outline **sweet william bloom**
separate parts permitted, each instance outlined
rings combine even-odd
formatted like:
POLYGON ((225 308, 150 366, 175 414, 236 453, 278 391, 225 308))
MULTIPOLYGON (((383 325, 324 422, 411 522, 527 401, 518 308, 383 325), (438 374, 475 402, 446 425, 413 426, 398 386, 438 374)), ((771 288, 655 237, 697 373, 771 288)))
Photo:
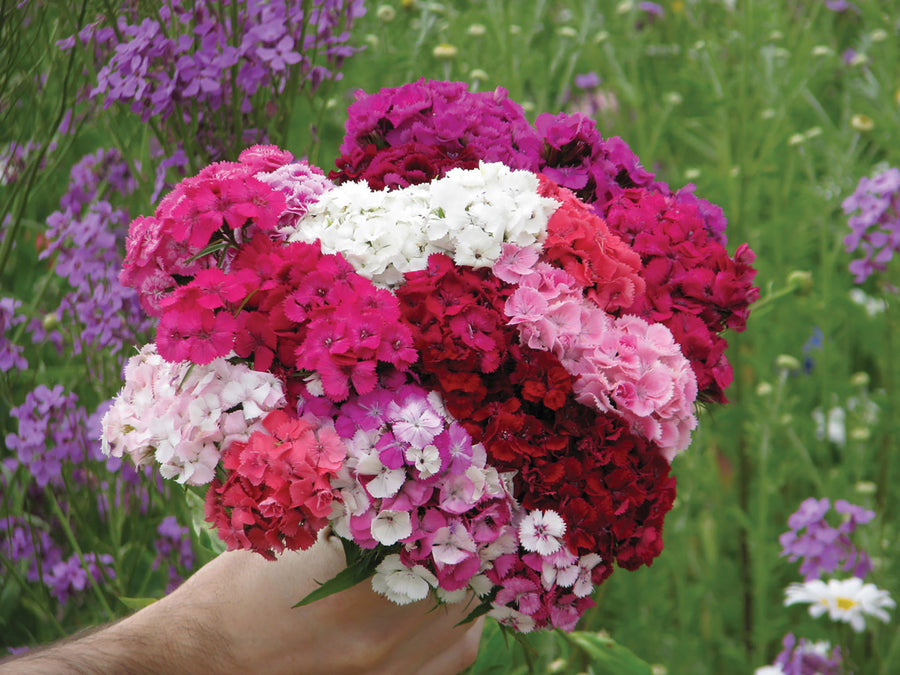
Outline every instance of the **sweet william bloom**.
POLYGON ((398 604, 407 604, 424 599, 432 588, 437 586, 437 578, 422 565, 407 567, 401 560, 399 555, 393 554, 387 556, 378 566, 372 580, 373 590, 398 604))
POLYGON ((855 631, 860 632, 865 629, 866 616, 872 616, 886 622, 890 622, 890 617, 886 610, 894 608, 896 604, 886 591, 879 589, 874 585, 865 583, 859 577, 852 577, 842 580, 832 579, 827 582, 816 579, 802 583, 791 584, 785 591, 785 606, 800 603, 810 603, 809 611, 811 616, 818 617, 827 612, 831 620, 849 623, 855 631))
POLYGON ((566 530, 566 523, 558 513, 549 509, 545 511, 533 511, 523 518, 519 526, 519 535, 522 546, 527 550, 536 552, 542 555, 549 555, 557 551, 562 545, 562 538, 566 530))

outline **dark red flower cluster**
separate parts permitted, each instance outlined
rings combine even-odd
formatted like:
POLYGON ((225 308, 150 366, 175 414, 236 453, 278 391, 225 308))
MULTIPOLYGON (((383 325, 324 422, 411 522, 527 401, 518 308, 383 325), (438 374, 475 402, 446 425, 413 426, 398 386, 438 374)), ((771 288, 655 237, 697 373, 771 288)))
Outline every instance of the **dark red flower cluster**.
POLYGON ((330 428, 318 428, 281 410, 268 413, 263 423, 267 432, 255 431, 246 443, 234 442, 223 455, 223 465, 228 474, 224 483, 216 477, 206 494, 206 520, 214 525, 229 549, 251 549, 272 560, 284 549, 306 549, 315 542, 318 531, 327 524, 332 502, 336 496, 330 482, 344 461, 346 449, 340 437, 330 428))
MULTIPOLYGON (((669 465, 656 446, 631 434, 620 420, 575 403, 572 388, 573 379, 552 352, 535 350, 519 343, 513 327, 507 325, 502 309, 513 288, 485 270, 455 266, 447 256, 433 255, 426 270, 406 274, 407 283, 396 290, 404 318, 416 327, 414 346, 422 356, 416 367, 424 386, 440 391, 448 410, 487 451, 491 464, 503 471, 516 471, 515 496, 528 509, 553 509, 567 521, 567 542, 576 554, 598 552, 605 561, 617 560, 621 566, 631 569, 650 562, 662 549, 661 526, 675 496, 674 479, 669 477, 669 465)), ((611 572, 610 564, 594 568, 599 581, 611 572)))
POLYGON ((741 331, 745 328, 750 306, 759 296, 759 289, 751 284, 756 272, 752 265, 755 256, 746 244, 739 246, 733 258, 729 256, 725 246, 708 234, 698 205, 681 202, 676 197, 634 188, 625 191, 610 203, 606 221, 642 258, 647 292, 624 311, 664 323, 672 332, 693 367, 702 400, 726 403, 724 390, 732 380, 731 368, 724 354, 727 342, 720 334, 727 329, 741 331))
POLYGON ((630 306, 644 294, 645 285, 641 275, 641 260, 639 255, 632 250, 616 235, 610 232, 603 220, 599 217, 570 191, 542 177, 540 195, 553 198, 561 204, 549 219, 547 238, 543 245, 545 257, 556 263, 573 277, 585 290, 585 295, 607 312, 613 312, 630 306))
MULTIPOLYGON (((519 105, 507 97, 507 91, 501 88, 488 92, 468 92, 466 83, 430 81, 423 80, 383 90, 370 95, 357 91, 357 101, 349 106, 345 138, 339 150, 341 157, 336 163, 338 171, 329 176, 335 181, 352 180, 345 172, 345 166, 356 172, 373 160, 367 154, 387 148, 416 148, 420 153, 423 146, 434 146, 438 151, 428 151, 432 158, 445 157, 459 167, 473 158, 502 163, 514 169, 532 169, 540 142, 519 105)), ((440 161, 444 171, 453 167, 440 161)))
MULTIPOLYGON (((662 527, 666 513, 671 509, 675 496, 675 478, 670 476, 670 466, 655 446, 630 432, 619 418, 601 415, 583 406, 576 420, 571 416, 557 424, 560 431, 571 434, 571 442, 564 452, 552 452, 532 460, 515 478, 517 493, 521 491, 523 506, 529 509, 552 509, 562 515, 567 524, 566 539, 572 551, 580 554, 597 553, 606 561, 614 560, 624 569, 634 569, 653 560, 662 550, 662 527)), ((602 567, 595 568, 596 575, 607 575, 610 571, 602 567)))
POLYGON ((450 169, 458 167, 469 169, 478 167, 479 157, 472 147, 450 149, 434 145, 413 142, 397 146, 380 149, 373 143, 360 147, 353 147, 348 155, 343 155, 335 161, 338 169, 329 173, 329 178, 336 183, 351 181, 365 181, 374 190, 403 188, 415 184, 425 183, 445 175, 450 169))

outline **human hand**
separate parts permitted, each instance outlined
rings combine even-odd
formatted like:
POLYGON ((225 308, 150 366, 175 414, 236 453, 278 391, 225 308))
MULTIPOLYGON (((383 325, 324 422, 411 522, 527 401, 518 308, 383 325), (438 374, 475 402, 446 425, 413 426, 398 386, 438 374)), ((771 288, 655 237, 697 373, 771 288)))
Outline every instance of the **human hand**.
POLYGON ((483 621, 456 627, 467 615, 467 603, 435 607, 427 600, 401 607, 373 592, 369 581, 296 609, 293 605, 346 566, 343 550, 337 537, 321 536, 315 545, 304 552, 287 552, 274 563, 246 550, 222 554, 191 577, 181 588, 158 604, 162 614, 174 606, 178 612, 187 607, 200 607, 208 622, 220 632, 234 672, 358 674, 363 673, 413 673, 427 675, 457 674, 476 659, 483 621))
POLYGON ((0 664, 0 674, 61 673, 206 674, 329 675, 376 673, 380 674, 452 675, 469 666, 477 655, 483 620, 457 627, 468 611, 466 603, 435 608, 428 600, 401 607, 373 592, 368 581, 296 609, 293 605, 346 566, 343 551, 338 539, 323 534, 311 549, 286 553, 273 563, 250 551, 226 552, 203 567, 171 594, 119 622, 91 633, 0 664))

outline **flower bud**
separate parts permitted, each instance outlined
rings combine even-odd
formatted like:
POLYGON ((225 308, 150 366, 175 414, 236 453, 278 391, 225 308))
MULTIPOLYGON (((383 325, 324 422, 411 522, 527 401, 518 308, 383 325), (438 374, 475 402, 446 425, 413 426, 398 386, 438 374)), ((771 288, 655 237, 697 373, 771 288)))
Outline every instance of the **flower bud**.
POLYGON ((801 364, 797 358, 788 354, 781 354, 776 358, 775 363, 777 368, 783 370, 800 370, 801 364))
POLYGON ((442 43, 434 47, 432 54, 436 58, 442 60, 453 60, 458 54, 458 49, 454 46, 448 43, 442 43))
POLYGON ((870 116, 863 114, 856 114, 851 117, 850 125, 855 129, 859 131, 866 132, 870 131, 874 128, 875 124, 870 116))
POLYGON ((808 295, 813 289, 813 280, 812 273, 807 270, 794 270, 787 276, 787 284, 794 289, 797 294, 803 296, 808 295))
POLYGON ((376 15, 379 20, 386 23, 391 22, 396 18, 396 11, 393 6, 387 5, 380 5, 376 11, 376 15))
POLYGON ((871 432, 868 428, 864 427, 856 427, 850 430, 849 435, 852 440, 860 442, 868 441, 871 437, 871 432))
POLYGON ((53 330, 60 324, 59 317, 56 312, 50 312, 43 317, 42 323, 42 327, 46 330, 53 330))
POLYGON ((870 481, 861 481, 855 484, 854 489, 856 492, 862 495, 868 495, 875 494, 877 490, 877 486, 874 482, 870 481))
POLYGON ((850 381, 852 386, 856 387, 863 388, 868 386, 870 381, 870 377, 868 373, 864 371, 860 371, 852 375, 850 381))

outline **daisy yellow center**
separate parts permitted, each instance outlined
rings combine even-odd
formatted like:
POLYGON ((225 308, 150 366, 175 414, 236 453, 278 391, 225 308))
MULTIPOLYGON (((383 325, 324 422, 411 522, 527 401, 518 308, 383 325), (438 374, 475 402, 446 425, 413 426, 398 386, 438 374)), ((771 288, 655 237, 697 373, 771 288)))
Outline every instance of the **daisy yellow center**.
POLYGON ((852 608, 859 603, 849 598, 841 597, 836 598, 836 604, 839 609, 844 610, 848 610, 852 608))

